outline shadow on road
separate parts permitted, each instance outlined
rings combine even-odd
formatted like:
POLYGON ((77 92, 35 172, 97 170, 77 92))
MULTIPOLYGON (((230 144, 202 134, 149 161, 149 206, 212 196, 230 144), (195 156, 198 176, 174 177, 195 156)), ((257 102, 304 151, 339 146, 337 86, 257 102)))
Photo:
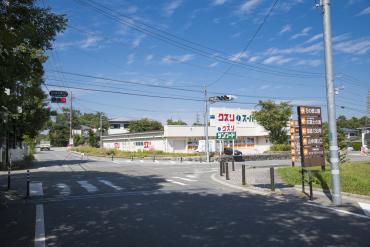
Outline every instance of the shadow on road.
MULTIPOLYGON (((370 241, 369 227, 370 221, 352 216, 340 216, 336 213, 302 204, 302 200, 296 199, 286 200, 246 193, 217 193, 212 190, 193 190, 179 186, 174 190, 163 190, 164 178, 147 171, 147 175, 130 175, 131 171, 126 173, 112 172, 82 171, 84 172, 38 172, 37 179, 44 180, 45 200, 43 201, 44 207, 46 234, 46 246, 193 246, 356 246, 366 246, 370 241), (72 193, 68 196, 55 196, 58 191, 54 186, 54 182, 72 183, 76 180, 82 179, 96 185, 99 178, 104 178, 121 187, 121 191, 113 193, 110 187, 100 189, 98 193, 86 193, 80 188, 71 186, 72 193), (55 197, 57 200, 48 200, 55 197)), ((36 200, 25 204, 23 200, 6 208, 2 208, 0 214, 2 225, 0 232, 0 243, 5 243, 5 246, 33 246, 34 228, 34 203, 41 203, 36 200)), ((5 176, 0 176, 1 185, 4 186, 5 176)))

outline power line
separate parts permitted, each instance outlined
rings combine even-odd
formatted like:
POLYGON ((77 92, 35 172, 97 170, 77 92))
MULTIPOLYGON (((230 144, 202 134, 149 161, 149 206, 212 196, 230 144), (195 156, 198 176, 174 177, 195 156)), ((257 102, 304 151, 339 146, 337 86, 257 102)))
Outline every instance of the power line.
MULTIPOLYGON (((242 52, 241 51, 236 59, 237 60, 239 60, 249 47, 252 43, 256 37, 258 33, 262 30, 262 28, 266 22, 268 18, 271 14, 273 10, 277 4, 279 0, 275 0, 274 2, 265 16, 263 20, 258 27, 243 49, 242 52)), ((208 87, 214 85, 220 81, 226 74, 228 72, 233 68, 234 64, 230 64, 228 68, 215 80, 212 83, 208 84, 208 87)))
POLYGON ((234 64, 237 66, 241 66, 253 70, 266 73, 288 77, 321 77, 322 74, 313 73, 298 71, 293 72, 295 73, 288 73, 288 68, 278 72, 277 68, 272 69, 270 68, 261 68, 257 66, 239 62, 234 61, 230 61, 229 57, 224 57, 217 54, 211 53, 189 45, 190 44, 185 44, 173 39, 166 36, 162 33, 159 33, 142 26, 138 25, 136 20, 128 19, 131 21, 124 20, 117 14, 116 16, 113 10, 101 4, 96 3, 92 2, 88 2, 76 0, 81 4, 94 10, 122 24, 124 24, 134 29, 135 30, 148 35, 169 44, 184 50, 190 50, 195 53, 204 57, 214 60, 222 61, 222 62, 230 64, 234 64))

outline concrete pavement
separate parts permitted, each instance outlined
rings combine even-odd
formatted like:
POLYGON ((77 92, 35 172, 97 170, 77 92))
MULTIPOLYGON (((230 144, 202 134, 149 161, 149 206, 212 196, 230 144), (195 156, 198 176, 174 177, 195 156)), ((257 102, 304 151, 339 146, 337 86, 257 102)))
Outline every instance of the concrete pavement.
MULTIPOLYGON (((38 152, 38 164, 31 172, 31 179, 35 189, 31 198, 26 200, 21 197, 25 192, 25 172, 18 172, 12 181, 12 186, 19 196, 7 201, 7 206, 1 206, 0 216, 5 227, 0 228, 0 242, 8 246, 59 246, 233 246, 237 245, 256 246, 313 246, 367 246, 370 241, 370 220, 309 205, 299 197, 283 197, 265 196, 236 190, 213 181, 210 176, 218 173, 218 166, 214 164, 169 164, 165 165, 136 163, 122 164, 107 161, 83 160, 62 150, 38 152)), ((0 180, 3 192, 6 184, 6 177, 2 173, 0 180)))

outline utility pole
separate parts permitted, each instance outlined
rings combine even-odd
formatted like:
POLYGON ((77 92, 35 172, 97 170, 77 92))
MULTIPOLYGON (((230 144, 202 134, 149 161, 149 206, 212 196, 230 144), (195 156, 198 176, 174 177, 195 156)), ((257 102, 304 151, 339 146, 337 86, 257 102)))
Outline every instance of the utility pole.
POLYGON ((72 117, 73 113, 72 106, 72 99, 73 101, 72 91, 70 91, 70 136, 69 143, 72 147, 72 117))
POLYGON ((323 29, 324 35, 325 57, 326 79, 327 106, 328 114, 329 136, 329 149, 330 159, 331 173, 333 193, 333 201, 335 205, 341 205, 341 194, 340 181, 339 158, 338 152, 337 131, 336 120, 335 97, 334 84, 333 73, 332 54, 331 31, 330 8, 330 0, 321 0, 321 5, 323 13, 323 29))
POLYGON ((208 164, 210 162, 209 157, 209 143, 208 126, 208 101, 207 90, 207 86, 204 86, 205 105, 204 123, 205 127, 205 144, 206 160, 208 164))
POLYGON ((102 139, 103 134, 102 123, 102 112, 100 112, 100 148, 104 147, 101 145, 103 144, 102 139))

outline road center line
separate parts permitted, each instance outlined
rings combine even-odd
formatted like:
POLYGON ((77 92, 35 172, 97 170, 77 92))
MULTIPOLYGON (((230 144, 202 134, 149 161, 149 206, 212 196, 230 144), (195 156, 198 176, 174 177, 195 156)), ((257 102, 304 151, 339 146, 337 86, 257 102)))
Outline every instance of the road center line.
POLYGON ((180 185, 185 186, 186 184, 172 180, 168 179, 165 180, 168 182, 169 182, 180 185))
POLYGON ((193 182, 197 182, 197 180, 187 178, 177 177, 172 177, 175 178, 180 179, 186 181, 193 182))
POLYGON ((35 233, 35 237, 34 244, 35 242, 35 247, 45 247, 45 236, 44 217, 44 213, 43 204, 37 204, 36 207, 36 218, 35 233))

